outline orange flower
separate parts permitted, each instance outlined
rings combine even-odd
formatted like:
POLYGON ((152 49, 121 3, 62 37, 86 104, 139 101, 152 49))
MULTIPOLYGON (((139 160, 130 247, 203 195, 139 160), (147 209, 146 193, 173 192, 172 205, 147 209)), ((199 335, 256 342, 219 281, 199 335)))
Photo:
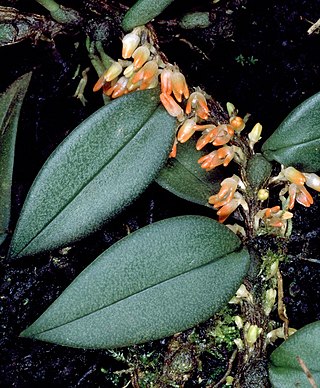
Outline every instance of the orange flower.
POLYGON ((232 200, 236 191, 240 178, 235 175, 232 176, 232 177, 224 179, 221 183, 221 188, 218 194, 214 195, 209 198, 209 203, 213 205, 216 208, 220 207, 225 205, 232 200))
POLYGON ((170 115, 177 118, 180 121, 182 121, 184 117, 184 113, 182 109, 172 97, 164 93, 161 93, 160 95, 160 99, 163 105, 169 114, 170 115))
POLYGON ((304 184, 306 181, 306 177, 300 172, 293 167, 289 167, 285 169, 282 172, 285 178, 292 183, 296 184, 297 185, 304 185, 304 184))
POLYGON ((175 138, 173 146, 171 151, 169 155, 169 158, 175 158, 177 153, 177 142, 178 144, 177 138, 175 138))
POLYGON ((141 46, 137 48, 132 55, 132 56, 134 59, 133 65, 135 70, 140 69, 146 62, 149 58, 150 54, 150 50, 145 46, 141 46))
POLYGON ((189 90, 184 76, 181 72, 177 71, 173 71, 173 73, 171 77, 172 81, 172 87, 173 93, 177 101, 180 102, 182 101, 182 96, 183 96, 188 99, 189 95, 189 90))
POLYGON ((190 139, 192 135, 193 135, 195 131, 196 123, 194 119, 188 119, 183 122, 183 124, 179 127, 177 138, 179 142, 183 143, 190 139))
POLYGON ((221 207, 217 214, 219 217, 219 222, 222 223, 237 209, 240 204, 247 212, 248 210, 248 206, 242 195, 238 192, 234 192, 234 198, 231 199, 231 200, 221 207))
POLYGON ((240 204, 239 200, 237 199, 232 199, 232 200, 222 207, 220 209, 217 213, 217 214, 219 217, 219 222, 222 223, 235 211, 240 204))
MULTIPOLYGON (((211 143, 216 146, 223 145, 229 142, 233 135, 234 135, 234 131, 232 127, 232 126, 224 124, 223 124, 216 127, 212 126, 210 130, 205 132, 198 140, 196 146, 196 150, 201 150, 206 144, 211 143)), ((199 127, 201 126, 196 126, 199 127)))
POLYGON ((287 220, 293 217, 293 214, 287 211, 280 210, 280 206, 275 206, 271 208, 267 208, 259 211, 256 216, 256 229, 260 218, 261 219, 263 219, 266 224, 272 227, 279 228, 280 228, 286 225, 287 220))
POLYGON ((172 77, 173 73, 171 69, 166 68, 162 70, 160 77, 161 85, 161 92, 169 95, 172 93, 172 77))
POLYGON ((158 65, 156 61, 155 60, 151 60, 144 64, 142 68, 136 73, 133 76, 131 80, 132 84, 136 84, 140 81, 146 81, 151 79, 155 76, 158 75, 158 65))
POLYGON ((108 89, 105 94, 112 97, 112 98, 116 98, 121 96, 125 93, 128 80, 125 76, 122 76, 116 83, 116 84, 108 89))
POLYGON ((215 136, 215 129, 218 128, 214 125, 209 124, 211 125, 197 125, 195 130, 204 129, 202 136, 199 138, 196 144, 196 148, 197 150, 201 150, 204 147, 209 143, 212 142, 215 136))
POLYGON ((295 206, 294 205, 295 201, 306 207, 311 207, 309 206, 313 204, 313 198, 304 186, 292 183, 289 187, 289 203, 288 208, 291 209, 295 206))
POLYGON ((206 171, 209 171, 220 165, 222 165, 227 166, 233 158, 234 156, 234 151, 233 147, 229 146, 223 146, 217 150, 210 153, 200 158, 198 161, 202 168, 206 169, 206 171))
POLYGON ((233 128, 238 132, 242 131, 243 130, 245 126, 245 122, 244 121, 241 117, 237 116, 230 118, 230 123, 233 128))
POLYGON ((186 111, 186 114, 190 114, 192 109, 194 109, 196 114, 196 115, 205 120, 208 119, 209 114, 209 110, 207 104, 205 96, 200 92, 196 91, 198 92, 193 92, 188 99, 185 111, 186 111))

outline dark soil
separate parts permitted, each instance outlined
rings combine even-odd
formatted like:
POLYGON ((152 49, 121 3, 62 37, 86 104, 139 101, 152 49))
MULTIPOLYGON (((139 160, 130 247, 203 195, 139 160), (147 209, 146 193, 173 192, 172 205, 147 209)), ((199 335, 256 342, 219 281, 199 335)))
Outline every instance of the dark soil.
MULTIPOLYGON (((254 1, 222 0, 213 6, 212 1, 188 2, 176 0, 153 24, 159 39, 159 44, 171 63, 177 63, 185 75, 190 85, 200 86, 224 106, 230 100, 239 110, 240 116, 251 113, 250 124, 261 122, 265 136, 270 134, 294 107, 318 91, 320 82, 319 34, 307 35, 307 29, 319 18, 320 0, 254 1), (174 22, 184 11, 210 11, 211 26, 205 29, 183 30, 174 22)), ((62 250, 51 254, 8 262, 4 259, 1 264, 0 305, 1 356, 0 369, 0 387, 34 387, 39 386, 78 387, 121 386, 109 380, 111 370, 126 368, 125 364, 119 363, 106 351, 80 350, 19 338, 19 333, 34 321, 61 293, 81 271, 102 251, 127 234, 127 226, 132 231, 158 220, 181 214, 202 214, 211 217, 215 215, 210 209, 190 204, 165 191, 154 183, 136 202, 102 230, 74 245, 68 253, 62 250)), ((72 31, 67 34, 57 36, 53 42, 28 39, 17 44, 0 48, 0 93, 17 77, 33 69, 33 76, 23 107, 17 140, 13 190, 12 223, 13 229, 29 187, 43 163, 60 142, 74 127, 102 105, 101 95, 91 93, 96 76, 92 67, 88 74, 89 80, 85 95, 88 101, 85 107, 73 95, 81 77, 74 77, 77 66, 81 65, 82 70, 90 64, 85 47, 85 35, 83 31, 72 31)), ((299 328, 320 318, 320 275, 319 238, 320 195, 312 191, 316 203, 309 209, 296 205, 292 237, 286 248, 288 261, 281 264, 285 289, 285 301, 291 327, 299 328)), ((93 1, 62 1, 65 6, 73 6, 91 21, 90 28, 101 21, 95 13, 90 13, 90 4, 105 2, 93 1)), ((119 31, 117 25, 105 46, 107 52, 114 57, 120 56, 119 31)), ((41 7, 16 0, 2 2, 7 6, 12 6, 22 11, 46 14, 41 7)), ((9 243, 9 238, 1 249, 3 258, 9 243)), ((204 362, 210 369, 217 366, 204 362)), ((129 7, 134 1, 123 1, 129 7)), ((164 346, 165 342, 159 342, 157 346, 164 346)), ((190 381, 189 386, 198 386, 190 381)))

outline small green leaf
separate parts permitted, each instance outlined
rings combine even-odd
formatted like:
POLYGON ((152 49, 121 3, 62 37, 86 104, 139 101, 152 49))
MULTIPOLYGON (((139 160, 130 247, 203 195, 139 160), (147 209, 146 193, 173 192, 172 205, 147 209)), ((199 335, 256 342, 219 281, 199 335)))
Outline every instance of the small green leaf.
POLYGON ((289 388, 293 387, 310 388, 310 384, 305 373, 298 362, 297 357, 301 359, 311 373, 318 386, 320 386, 320 365, 319 361, 320 347, 320 322, 316 322, 305 326, 289 337, 289 339, 280 345, 271 355, 269 369, 269 377, 274 388, 289 388))
POLYGON ((176 158, 169 159, 166 166, 162 169, 156 179, 156 182, 162 187, 176 195, 182 198, 195 203, 207 206, 209 197, 219 191, 220 183, 224 178, 222 175, 221 169, 215 169, 209 172, 202 169, 198 163, 198 159, 206 153, 203 151, 197 151, 195 147, 196 143, 192 138, 183 144, 178 144, 176 158))
POLYGON ((210 16, 209 12, 192 12, 184 15, 179 22, 180 27, 185 29, 206 28, 210 26, 210 16))
POLYGON ((125 31, 130 31, 138 26, 144 25, 163 12, 165 8, 171 4, 174 0, 138 0, 129 10, 125 15, 122 22, 122 26, 125 31))
POLYGON ((15 148, 17 130, 20 113, 21 108, 25 94, 28 88, 32 73, 31 72, 25 74, 16 80, 4 93, 0 95, 0 180, 1 178, 0 187, 0 246, 6 237, 10 219, 11 205, 11 190, 15 148))
POLYGON ((320 170, 320 93, 317 93, 303 102, 290 113, 266 142, 262 146, 263 155, 270 161, 275 160, 286 166, 293 166, 304 172, 316 172, 320 170))
POLYGON ((101 108, 82 123, 65 139, 49 158, 33 183, 22 210, 11 245, 11 256, 16 257, 33 254, 63 246, 81 238, 96 230, 140 195, 156 176, 166 160, 172 146, 176 122, 159 104, 159 90, 149 90, 130 94, 115 100, 106 106, 101 108))
POLYGON ((249 160, 246 168, 247 178, 252 188, 258 189, 264 185, 269 178, 271 174, 272 170, 272 165, 260 154, 256 154, 251 158, 249 160))
POLYGON ((200 216, 183 216, 160 221, 136 231, 115 244, 103 253, 89 266, 84 270, 40 318, 20 335, 72 347, 93 348, 115 348, 162 338, 191 327, 207 319, 222 307, 235 293, 247 271, 249 260, 247 251, 241 248, 241 243, 237 236, 223 225, 209 218, 200 216))

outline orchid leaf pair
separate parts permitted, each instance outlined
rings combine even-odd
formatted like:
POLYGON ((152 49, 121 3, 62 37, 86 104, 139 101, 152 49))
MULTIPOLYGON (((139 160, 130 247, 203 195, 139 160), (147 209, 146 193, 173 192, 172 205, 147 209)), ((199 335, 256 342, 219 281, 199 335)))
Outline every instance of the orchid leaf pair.
MULTIPOLYGON (((249 254, 239 238, 226 227, 207 217, 183 216, 160 221, 134 232, 102 253, 88 268, 84 270, 42 316, 20 335, 73 347, 108 348, 126 346, 168 336, 191 327, 207 319, 220 309, 235 293, 247 272, 250 261, 249 254)), ((163 169, 175 136, 176 122, 159 104, 159 90, 153 89, 133 93, 115 100, 96 112, 81 124, 69 135, 49 158, 34 181, 26 200, 12 240, 9 254, 11 259, 52 250, 74 242, 96 230, 136 199, 155 178, 160 185, 185 199, 205 205, 205 198, 223 178, 215 170, 206 175, 197 164, 192 167, 201 152, 195 151, 194 144, 184 144, 171 164, 163 169)), ((320 94, 316 94, 291 113, 262 147, 262 155, 257 154, 248 165, 253 187, 262 185, 270 174, 270 165, 265 159, 314 171, 320 170, 318 148, 320 133, 316 123, 319 118, 320 94), (262 162, 264 167, 262 173, 256 174, 262 162), (302 122, 306 133, 301 135, 302 122), (291 136, 283 136, 284 130, 291 136)), ((318 326, 313 326, 295 334, 271 356, 270 377, 275 387, 281 386, 283 379, 302 378, 304 374, 295 375, 297 364, 290 361, 300 342, 317 334, 318 326)), ((9 159, 12 167, 14 143, 11 137, 9 159)), ((305 355, 305 361, 319 379, 317 370, 305 355)), ((16 109, 21 105, 21 99, 15 99, 16 109)), ((7 229, 8 215, 2 225, 7 229)), ((24 79, 27 84, 31 78, 28 74, 24 79)), ((316 344, 310 349, 311 355, 316 349, 316 344)), ((9 195, 5 194, 7 208, 9 195)))

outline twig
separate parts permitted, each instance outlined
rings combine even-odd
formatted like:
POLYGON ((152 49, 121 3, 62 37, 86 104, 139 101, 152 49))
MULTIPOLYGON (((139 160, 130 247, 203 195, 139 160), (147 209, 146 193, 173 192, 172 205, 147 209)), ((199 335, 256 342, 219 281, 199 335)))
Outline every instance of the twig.
MULTIPOLYGON (((320 29, 320 19, 319 19, 314 23, 313 23, 311 27, 307 30, 307 32, 309 35, 315 32, 315 31, 320 29)), ((316 32, 319 33, 319 31, 316 32)))
POLYGON ((285 306, 283 302, 283 294, 284 296, 283 287, 283 281, 281 273, 279 269, 278 269, 277 273, 278 285, 278 313, 279 317, 284 323, 284 336, 285 340, 288 339, 289 333, 289 321, 286 312, 285 306))
POLYGON ((317 385, 310 371, 302 359, 298 356, 296 356, 296 358, 300 365, 304 373, 305 373, 312 388, 317 388, 317 385))
POLYGON ((217 388, 221 386, 226 380, 228 376, 229 376, 232 369, 233 363, 237 355, 237 348, 232 354, 228 362, 228 367, 226 372, 223 377, 219 380, 220 381, 211 387, 213 388, 217 388))

